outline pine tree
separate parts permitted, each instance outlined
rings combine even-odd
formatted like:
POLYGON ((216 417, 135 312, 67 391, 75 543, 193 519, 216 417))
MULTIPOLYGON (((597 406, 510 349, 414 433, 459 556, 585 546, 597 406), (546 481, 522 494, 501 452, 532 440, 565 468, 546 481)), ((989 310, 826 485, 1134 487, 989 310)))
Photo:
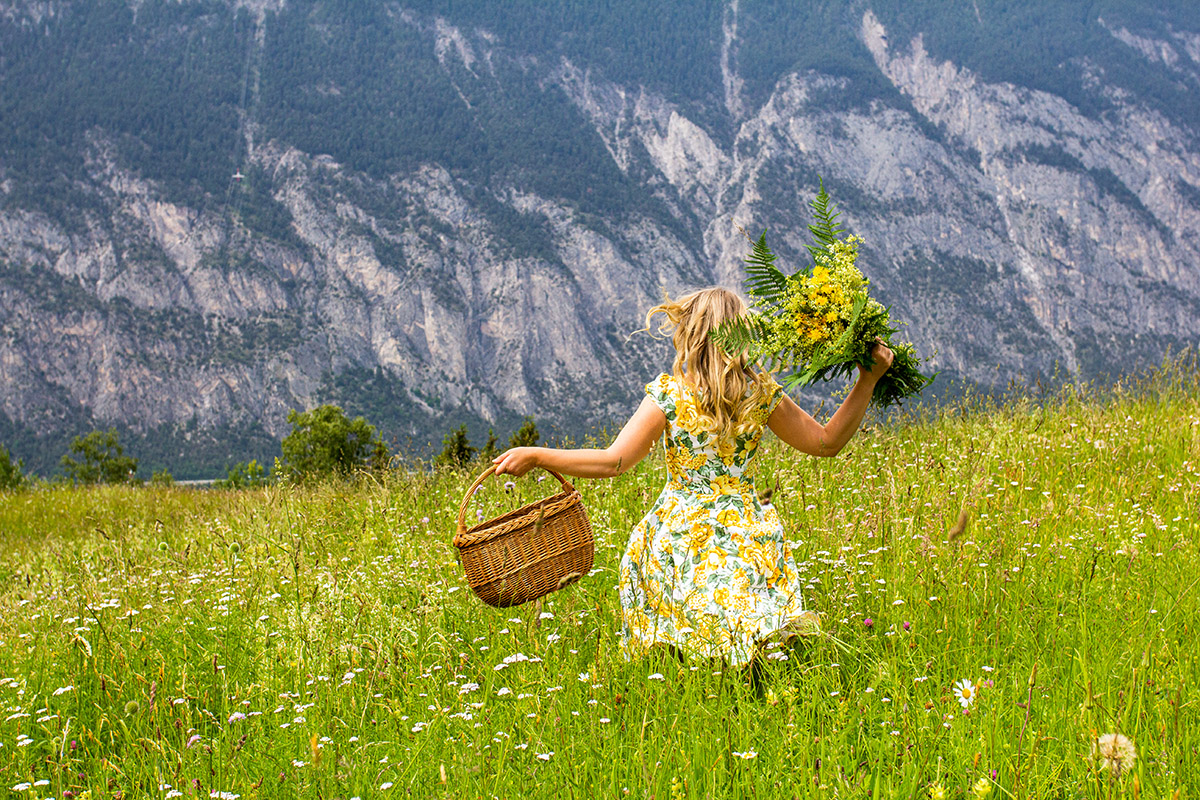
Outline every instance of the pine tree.
POLYGON ((488 437, 487 441, 479 453, 479 460, 485 463, 489 463, 501 453, 498 447, 498 440, 493 429, 489 428, 488 437))
POLYGON ((0 491, 18 489, 24 485, 26 479, 23 473, 24 461, 19 459, 14 462, 11 458, 10 454, 6 447, 0 444, 0 491))
POLYGON ((435 465, 459 468, 465 467, 473 458, 477 450, 470 445, 466 424, 463 424, 446 435, 443 440, 443 450, 434 460, 435 465))
POLYGON ((537 446, 540 440, 540 435, 534 420, 532 416, 526 416, 522 425, 510 438, 509 444, 510 448, 521 447, 528 447, 537 446))

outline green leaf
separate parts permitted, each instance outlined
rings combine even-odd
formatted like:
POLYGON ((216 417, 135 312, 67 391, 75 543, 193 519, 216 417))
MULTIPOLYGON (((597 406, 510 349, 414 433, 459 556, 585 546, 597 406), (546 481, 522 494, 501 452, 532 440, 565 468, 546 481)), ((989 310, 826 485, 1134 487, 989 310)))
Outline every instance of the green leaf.
POLYGON ((710 332, 710 336, 726 354, 733 356, 743 356, 749 359, 756 358, 764 344, 769 333, 769 328, 764 317, 756 313, 752 312, 738 319, 724 321, 714 330, 710 332))
POLYGON ((747 265, 747 292, 756 300, 755 305, 764 310, 773 310, 783 303, 787 287, 787 277, 774 264, 777 257, 766 245, 766 230, 753 245, 751 254, 744 260, 747 265))
POLYGON ((812 209, 816 222, 807 226, 815 241, 807 246, 815 261, 820 254, 825 253, 832 244, 840 238, 844 231, 837 219, 841 212, 835 212, 822 180, 819 179, 819 191, 816 197, 809 204, 812 209))

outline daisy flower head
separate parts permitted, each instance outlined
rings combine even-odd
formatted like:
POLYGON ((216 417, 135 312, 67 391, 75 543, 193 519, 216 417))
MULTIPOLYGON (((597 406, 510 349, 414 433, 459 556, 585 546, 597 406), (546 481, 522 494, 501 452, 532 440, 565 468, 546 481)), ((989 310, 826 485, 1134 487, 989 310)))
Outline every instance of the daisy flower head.
POLYGON ((968 679, 962 679, 954 684, 953 691, 955 697, 963 708, 966 709, 972 705, 976 697, 977 689, 975 685, 968 679))
POLYGON ((1092 755, 1098 766, 1115 777, 1119 777, 1132 769, 1136 758, 1136 749, 1134 743, 1124 735, 1117 733, 1111 733, 1100 736, 1093 746, 1092 755))

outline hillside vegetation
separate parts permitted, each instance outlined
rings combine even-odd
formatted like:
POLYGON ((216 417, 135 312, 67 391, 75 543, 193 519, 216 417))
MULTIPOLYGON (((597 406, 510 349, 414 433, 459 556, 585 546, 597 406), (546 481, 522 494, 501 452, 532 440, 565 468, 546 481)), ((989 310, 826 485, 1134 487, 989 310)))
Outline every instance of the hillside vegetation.
POLYGON ((419 0, 144 0, 102 3, 9 0, 0 9, 0 357, 0 442, 34 474, 50 477, 72 437, 114 427, 147 474, 169 470, 177 479, 214 478, 246 458, 269 463, 287 429, 287 413, 333 402, 369 420, 394 450, 427 457, 447 430, 466 424, 473 440, 534 414, 548 429, 576 437, 625 415, 644 382, 669 358, 655 342, 630 335, 663 292, 742 283, 747 249, 738 229, 769 230, 781 259, 800 267, 807 199, 823 180, 863 245, 873 286, 943 376, 986 388, 1051 375, 1059 364, 1081 381, 1145 367, 1200 337, 1200 152, 1200 5, 1132 0, 961 2, 874 0, 655 0, 611 6, 575 0, 419 0))
MULTIPOLYGON (((756 680, 713 663, 654 658, 627 664, 617 652, 616 567, 627 533, 658 493, 665 475, 659 451, 617 481, 578 481, 597 536, 596 570, 580 583, 535 605, 499 611, 482 606, 465 586, 449 539, 471 472, 405 473, 321 486, 219 491, 117 487, 44 489, 0 495, 0 771, 7 787, 31 797, 474 797, 913 797, 939 785, 954 798, 992 787, 992 797, 1190 797, 1200 788, 1200 658, 1196 649, 1200 466, 1200 374, 1179 364, 1104 395, 1073 388, 1045 401, 981 402, 870 427, 833 461, 802 458, 770 447, 759 486, 772 485, 825 633, 771 653, 756 680), (1098 736, 1127 735, 1137 758, 1119 777, 1091 753, 1098 736), (967 709, 952 694, 965 678, 977 689, 967 709)), ((468 518, 488 516, 550 492, 551 481, 527 477, 510 488, 491 480, 468 509, 468 518)))
MULTIPOLYGON (((225 200, 229 175, 244 164, 243 115, 250 111, 268 136, 380 177, 430 161, 484 183, 498 176, 612 215, 648 192, 633 192, 582 115, 531 75, 456 76, 435 59, 418 27, 383 3, 346 0, 298 0, 266 15, 266 50, 255 55, 253 13, 210 2, 97 6, 63 3, 41 26, 0 19, 0 69, 8 88, 0 102, 0 141, 6 143, 5 167, 20 179, 42 180, 39 205, 66 210, 89 204, 72 181, 83 176, 87 136, 99 129, 114 135, 124 154, 146 177, 164 182, 174 197, 200 206, 225 200), (247 96, 250 71, 257 72, 259 97, 247 96)), ((1137 59, 1097 21, 1165 39, 1176 30, 1200 30, 1200 12, 1193 6, 1127 0, 1048 5, 1030 0, 999 5, 884 1, 869 4, 899 43, 920 34, 933 54, 970 68, 985 78, 1049 91, 1097 114, 1105 109, 1103 97, 1089 90, 1079 63, 1086 59, 1117 85, 1188 128, 1198 124, 1193 82, 1152 60, 1137 59)), ((720 50, 727 3, 656 0, 633 9, 565 0, 507 3, 429 1, 409 5, 418 15, 438 16, 468 32, 484 29, 511 50, 551 61, 564 56, 620 85, 647 87, 694 114, 713 135, 729 137, 733 131, 721 91, 720 50)), ((852 102, 901 101, 857 37, 862 4, 833 0, 811 3, 803 13, 778 0, 739 2, 736 65, 752 106, 766 101, 781 75, 807 69, 853 79, 852 102)), ((286 238, 289 220, 251 220, 251 227, 286 238)), ((5 202, 39 200, 23 191, 5 202)))

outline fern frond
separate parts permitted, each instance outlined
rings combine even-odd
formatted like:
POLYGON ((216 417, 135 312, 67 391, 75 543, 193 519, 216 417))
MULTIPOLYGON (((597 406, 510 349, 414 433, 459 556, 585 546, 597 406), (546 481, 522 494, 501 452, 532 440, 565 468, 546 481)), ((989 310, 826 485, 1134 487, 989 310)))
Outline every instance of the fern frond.
POLYGON ((727 355, 734 356, 743 356, 753 361, 758 357, 769 334, 769 328, 765 318, 758 314, 750 313, 739 318, 724 321, 715 329, 710 332, 710 336, 727 355))
POLYGON ((753 247, 750 255, 744 259, 747 266, 747 292, 757 300, 756 305, 765 309, 772 309, 782 304, 787 286, 787 278, 774 264, 777 257, 767 246, 764 231, 753 247))
POLYGON ((837 219, 840 215, 840 211, 835 211, 823 184, 823 180, 819 179, 819 191, 816 197, 809 204, 812 209, 816 222, 807 226, 815 241, 807 246, 815 261, 819 253, 824 253, 828 247, 838 240, 844 231, 837 219))

